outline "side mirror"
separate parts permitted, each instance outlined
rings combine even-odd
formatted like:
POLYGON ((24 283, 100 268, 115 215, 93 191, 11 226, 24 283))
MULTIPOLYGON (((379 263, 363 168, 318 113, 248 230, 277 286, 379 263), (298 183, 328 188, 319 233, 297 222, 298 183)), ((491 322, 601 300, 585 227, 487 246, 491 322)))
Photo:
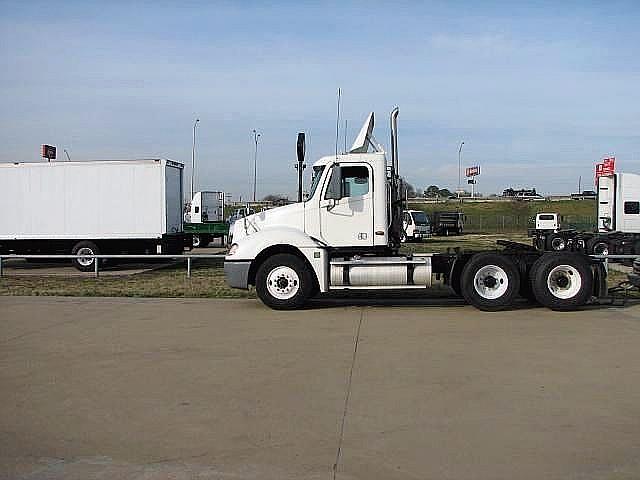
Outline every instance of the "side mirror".
POLYGON ((331 174, 325 195, 325 199, 340 200, 338 199, 342 198, 341 191, 341 167, 337 165, 333 165, 331 174))

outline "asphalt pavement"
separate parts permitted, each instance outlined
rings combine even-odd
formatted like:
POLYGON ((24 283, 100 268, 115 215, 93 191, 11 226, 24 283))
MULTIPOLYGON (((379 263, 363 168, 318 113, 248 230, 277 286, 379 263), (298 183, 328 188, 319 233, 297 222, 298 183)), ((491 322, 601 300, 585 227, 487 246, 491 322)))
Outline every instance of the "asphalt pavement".
POLYGON ((638 479, 640 470, 640 306, 588 309, 580 312, 556 313, 539 307, 498 313, 484 313, 467 306, 439 304, 436 299, 382 306, 345 300, 319 302, 303 312, 275 312, 252 300, 1 297, 0 304, 0 477, 26 479, 334 479, 638 479))

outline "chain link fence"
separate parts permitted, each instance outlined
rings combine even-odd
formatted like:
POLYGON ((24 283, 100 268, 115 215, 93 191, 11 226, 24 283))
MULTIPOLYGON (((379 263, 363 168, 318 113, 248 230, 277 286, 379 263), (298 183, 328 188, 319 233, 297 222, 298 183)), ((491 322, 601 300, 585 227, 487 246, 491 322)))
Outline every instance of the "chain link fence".
MULTIPOLYGON (((523 215, 465 215, 464 220, 464 231, 467 233, 526 233, 528 229, 535 227, 535 216, 523 215)), ((596 216, 569 215, 563 215, 561 222, 562 229, 572 229, 588 231, 594 230, 596 226, 596 216)))

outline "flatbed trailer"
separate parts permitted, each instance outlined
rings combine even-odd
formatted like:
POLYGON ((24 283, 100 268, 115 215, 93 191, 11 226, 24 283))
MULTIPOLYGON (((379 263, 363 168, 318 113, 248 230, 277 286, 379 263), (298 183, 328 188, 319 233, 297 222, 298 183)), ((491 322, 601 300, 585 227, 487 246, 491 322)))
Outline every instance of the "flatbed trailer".
POLYGON ((223 239, 229 235, 229 224, 224 221, 219 222, 195 223, 184 223, 183 228, 184 232, 193 236, 194 239, 193 244, 194 247, 200 247, 205 246, 213 240, 217 238, 221 238, 223 239))

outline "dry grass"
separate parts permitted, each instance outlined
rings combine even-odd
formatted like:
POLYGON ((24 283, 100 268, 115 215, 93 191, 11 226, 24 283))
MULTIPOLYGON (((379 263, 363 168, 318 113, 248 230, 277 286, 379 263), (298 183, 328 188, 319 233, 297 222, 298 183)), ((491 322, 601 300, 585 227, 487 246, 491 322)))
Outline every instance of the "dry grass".
MULTIPOLYGON (((138 274, 122 276, 105 276, 100 278, 71 276, 5 276, 0 278, 0 296, 12 295, 43 296, 99 296, 132 297, 255 298, 255 290, 246 291, 229 288, 225 283, 221 259, 203 259, 193 262, 191 278, 187 278, 185 265, 180 263, 167 267, 138 274)), ((456 237, 435 237, 420 243, 410 243, 403 246, 403 252, 445 252, 454 248, 465 250, 482 250, 496 248, 496 240, 505 239, 530 243, 525 235, 469 235, 456 237)), ((609 279, 609 285, 614 286, 626 279, 626 274, 611 269, 609 279)))
POLYGON ((31 295, 86 296, 145 297, 198 297, 221 298, 244 298, 254 296, 252 291, 247 291, 232 289, 226 285, 220 261, 203 260, 193 263, 191 279, 187 277, 184 264, 179 264, 169 267, 128 276, 112 276, 99 278, 87 277, 27 276, 8 276, 0 278, 0 295, 31 295))

